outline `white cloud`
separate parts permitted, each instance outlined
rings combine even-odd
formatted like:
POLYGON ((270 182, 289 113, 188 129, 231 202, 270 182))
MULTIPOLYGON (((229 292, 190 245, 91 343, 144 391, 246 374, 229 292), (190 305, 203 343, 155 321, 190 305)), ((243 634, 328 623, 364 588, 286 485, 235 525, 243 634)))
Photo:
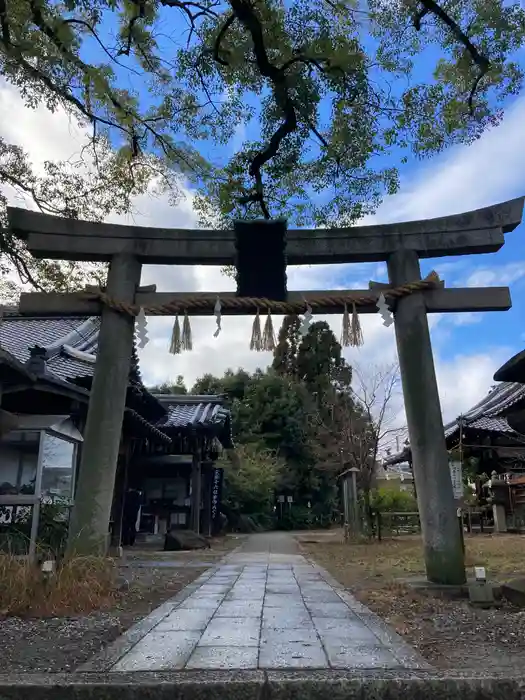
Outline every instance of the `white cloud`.
POLYGON ((450 421, 471 408, 485 395, 494 383, 493 374, 509 357, 513 353, 510 348, 494 346, 496 347, 487 348, 486 352, 473 354, 461 354, 455 355, 453 361, 446 363, 438 360, 436 364, 436 370, 440 391, 441 406, 445 423, 450 421))
POLYGON ((472 272, 466 279, 465 284, 468 287, 493 286, 509 286, 525 277, 525 262, 521 261, 519 262, 513 262, 503 265, 492 267, 480 267, 472 272))
POLYGON ((525 117, 525 97, 519 97, 508 111, 502 124, 486 133, 469 147, 454 148, 441 158, 432 160, 419 169, 415 178, 412 173, 402 184, 400 193, 386 199, 373 218, 382 223, 430 218, 473 210, 522 195, 525 179, 523 171, 523 158, 525 154, 525 132, 523 128, 525 117))
MULTIPOLYGON (((400 221, 456 213, 510 198, 519 193, 519 186, 524 180, 525 133, 521 127, 525 117, 525 100, 519 99, 500 127, 486 134, 470 147, 456 149, 417 172, 416 176, 404 182, 401 193, 387 199, 374 217, 374 221, 400 221)), ((167 352, 173 318, 154 318, 149 321, 150 344, 141 354, 143 376, 148 383, 159 382, 182 374, 190 385, 204 372, 221 373, 228 367, 243 367, 249 370, 266 365, 270 359, 267 353, 251 353, 248 348, 252 318, 225 317, 219 339, 213 339, 214 319, 192 319, 195 351, 172 358, 167 352)), ((27 111, 13 91, 0 83, 0 134, 20 145, 38 162, 54 158, 66 159, 79 152, 82 142, 82 131, 62 113, 50 114, 43 108, 27 111)), ((453 417, 476 402, 491 384, 493 371, 512 353, 512 349, 495 347, 482 354, 457 356, 447 360, 438 355, 436 362, 445 420, 453 417)), ((289 289, 310 289, 367 286, 368 279, 384 279, 386 267, 382 264, 368 265, 302 267, 289 270, 289 289)), ((144 269, 143 284, 156 283, 160 291, 212 291, 233 289, 233 283, 216 268, 151 266, 144 269)), ((191 191, 179 207, 171 208, 165 199, 137 198, 133 217, 113 217, 115 221, 132 221, 139 225, 174 227, 194 227, 196 219, 191 207, 191 191)), ((371 364, 391 363, 396 357, 394 330, 383 327, 377 315, 362 316, 365 341, 365 348, 345 350, 348 360, 371 364)), ((439 262, 439 269, 449 273, 461 271, 475 284, 511 284, 521 275, 518 263, 501 268, 478 268, 476 272, 465 272, 465 265, 453 268, 444 260, 439 262)), ((439 314, 429 318, 434 338, 442 333, 439 314)), ((340 331, 340 320, 331 316, 330 321, 338 337, 340 331)), ((462 323, 472 319, 464 314, 462 323)))

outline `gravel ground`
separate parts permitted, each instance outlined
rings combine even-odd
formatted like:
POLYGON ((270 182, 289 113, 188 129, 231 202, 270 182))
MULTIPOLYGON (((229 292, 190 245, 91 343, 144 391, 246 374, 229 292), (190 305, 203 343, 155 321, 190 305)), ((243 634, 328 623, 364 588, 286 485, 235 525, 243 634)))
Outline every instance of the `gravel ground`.
POLYGON ((396 586, 389 589, 374 591, 356 590, 357 597, 380 615, 436 668, 445 669, 522 673, 525 668, 525 611, 504 603, 498 608, 486 610, 471 607, 466 600, 448 600, 416 592, 403 586, 396 586))
POLYGON ((98 611, 83 616, 39 619, 33 618, 0 617, 0 634, 3 650, 0 660, 0 673, 49 672, 69 672, 74 670, 161 604, 176 594, 229 551, 240 543, 233 538, 222 539, 216 549, 193 552, 169 553, 147 551, 143 552, 130 551, 127 557, 127 563, 120 568, 120 576, 123 588, 114 606, 110 610, 98 611))

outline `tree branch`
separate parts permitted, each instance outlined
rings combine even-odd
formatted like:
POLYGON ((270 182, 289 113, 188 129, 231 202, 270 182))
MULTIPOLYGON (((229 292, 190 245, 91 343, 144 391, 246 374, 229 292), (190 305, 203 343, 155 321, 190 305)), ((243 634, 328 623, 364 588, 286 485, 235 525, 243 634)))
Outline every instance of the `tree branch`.
POLYGON ((471 42, 469 38, 451 16, 434 0, 419 0, 424 8, 414 16, 414 25, 417 31, 421 26, 421 18, 428 13, 435 15, 442 23, 446 25, 458 42, 464 46, 466 50, 470 55, 474 63, 479 69, 479 73, 474 82, 471 89, 468 100, 469 111, 472 116, 474 111, 473 106, 474 95, 481 80, 489 71, 491 67, 488 57, 478 51, 477 47, 471 42))

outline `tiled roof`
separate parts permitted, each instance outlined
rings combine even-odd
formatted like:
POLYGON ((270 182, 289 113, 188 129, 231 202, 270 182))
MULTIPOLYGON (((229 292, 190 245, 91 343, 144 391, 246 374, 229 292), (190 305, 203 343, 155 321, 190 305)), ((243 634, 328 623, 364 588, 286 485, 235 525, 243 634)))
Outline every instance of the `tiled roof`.
POLYGON ((124 421, 128 420, 132 423, 137 426, 147 435, 151 435, 158 440, 165 443, 172 443, 172 439, 168 436, 157 427, 153 425, 137 412, 129 408, 125 408, 124 421))
POLYGON ((157 424, 160 429, 168 432, 180 430, 197 429, 211 429, 226 449, 233 447, 231 432, 231 411, 223 405, 224 397, 220 396, 163 395, 155 395, 167 410, 168 416, 157 424))
MULTIPOLYGON (((513 382, 501 382, 493 387, 486 397, 485 397, 471 409, 453 421, 444 426, 447 440, 454 436, 459 430, 459 423, 468 428, 481 431, 515 434, 514 430, 510 427, 505 416, 514 405, 521 401, 525 402, 525 384, 513 382)), ((407 460, 410 455, 410 448, 406 448, 401 452, 386 458, 385 464, 394 464, 407 460)))
POLYGON ((459 430, 459 422, 466 427, 486 431, 513 433, 504 416, 515 404, 521 401, 525 401, 525 385, 513 382, 503 382, 494 386, 487 396, 467 412, 445 426, 445 435, 448 439, 459 430))
POLYGON ((64 380, 93 375, 94 364, 71 357, 63 348, 64 344, 84 352, 91 353, 96 352, 98 333, 100 322, 98 318, 46 318, 38 319, 15 316, 5 316, 0 323, 0 346, 4 348, 17 358, 22 363, 26 362, 30 355, 29 348, 36 345, 48 349, 49 359, 47 363, 47 370, 60 379, 64 380))
MULTIPOLYGON (((3 368, 7 368, 9 378, 8 381, 15 381, 22 377, 27 379, 34 380, 35 378, 32 374, 14 355, 4 348, 0 347, 0 366, 3 368)), ((2 376, 5 372, 1 372, 2 376)))
MULTIPOLYGON (((77 380, 80 385, 87 383, 80 381, 93 376, 95 366, 91 356, 96 355, 100 322, 99 318, 42 318, 38 319, 5 315, 0 323, 0 347, 9 352, 21 363, 26 362, 30 355, 29 348, 36 345, 47 350, 46 368, 49 376, 62 381, 71 382, 77 380)), ((212 428, 225 447, 231 447, 231 420, 230 411, 223 406, 224 396, 194 396, 156 395, 151 400, 158 400, 159 404, 157 415, 165 409, 166 413, 154 425, 146 420, 134 410, 127 409, 128 418, 148 425, 153 434, 160 439, 171 441, 163 432, 169 429, 212 428)), ((135 372, 131 378, 132 388, 141 377, 134 361, 135 372)))
POLYGON ((217 404, 208 403, 186 404, 181 404, 183 403, 169 406, 167 418, 162 423, 163 427, 204 427, 212 425, 223 425, 230 418, 230 414, 229 410, 217 404))

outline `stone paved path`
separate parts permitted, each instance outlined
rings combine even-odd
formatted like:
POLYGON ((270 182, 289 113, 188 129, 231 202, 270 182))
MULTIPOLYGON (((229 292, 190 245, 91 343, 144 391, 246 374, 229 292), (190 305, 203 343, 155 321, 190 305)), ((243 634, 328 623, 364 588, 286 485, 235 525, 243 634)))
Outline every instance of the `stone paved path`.
MULTIPOLYGON (((299 554, 295 539, 285 532, 250 536, 240 551, 231 554, 217 567, 205 573, 176 600, 165 605, 121 638, 106 652, 102 667, 113 672, 156 670, 198 669, 414 669, 428 668, 425 662, 378 618, 353 598, 322 569, 312 564, 299 554)), ((91 664, 91 668, 100 670, 102 665, 91 664)))

